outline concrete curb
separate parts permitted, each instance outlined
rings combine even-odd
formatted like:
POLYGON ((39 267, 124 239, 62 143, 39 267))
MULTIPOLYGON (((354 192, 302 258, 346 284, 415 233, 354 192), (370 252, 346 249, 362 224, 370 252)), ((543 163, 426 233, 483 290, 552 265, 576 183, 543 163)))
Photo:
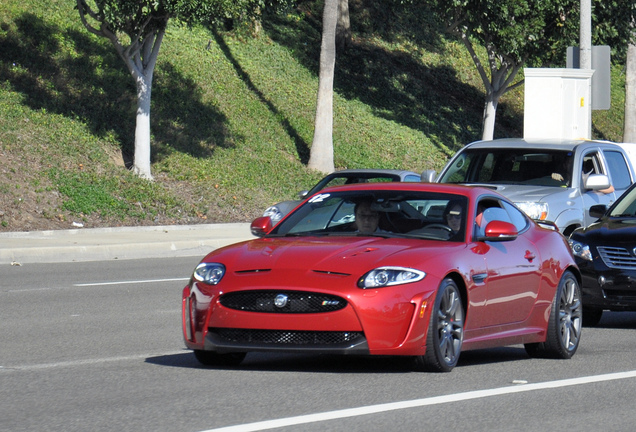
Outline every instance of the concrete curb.
POLYGON ((0 264, 44 263, 122 259, 155 258, 177 256, 203 256, 213 250, 237 242, 256 238, 251 234, 249 223, 232 223, 228 224, 216 224, 107 228, 61 230, 0 233, 0 264))

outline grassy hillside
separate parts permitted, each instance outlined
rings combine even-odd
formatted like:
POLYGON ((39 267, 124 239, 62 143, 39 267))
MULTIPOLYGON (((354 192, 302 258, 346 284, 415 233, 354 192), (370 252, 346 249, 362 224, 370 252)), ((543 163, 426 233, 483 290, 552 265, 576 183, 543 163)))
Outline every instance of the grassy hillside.
MULTIPOLYGON (((111 45, 88 33, 81 25, 72 0, 4 0, 0 13, 0 231, 11 231, 103 226, 198 223, 250 221, 271 203, 295 197, 297 192, 312 185, 323 175, 306 169, 312 139, 320 45, 320 12, 307 1, 284 17, 265 17, 262 30, 255 38, 247 27, 231 31, 181 27, 173 22, 164 41, 154 79, 151 120, 154 183, 134 178, 126 168, 134 144, 134 84, 111 45)), ((435 25, 397 10, 374 10, 374 2, 350 1, 355 42, 337 59, 334 106, 335 163, 338 168, 407 168, 418 172, 429 168, 440 169, 450 155, 463 144, 480 138, 483 91, 471 61, 460 44, 445 39, 435 25)), ((614 68, 613 110, 594 114, 594 134, 600 138, 621 140, 624 81, 621 68, 614 68)), ((523 92, 518 90, 505 96, 498 109, 496 137, 521 136, 523 92)))

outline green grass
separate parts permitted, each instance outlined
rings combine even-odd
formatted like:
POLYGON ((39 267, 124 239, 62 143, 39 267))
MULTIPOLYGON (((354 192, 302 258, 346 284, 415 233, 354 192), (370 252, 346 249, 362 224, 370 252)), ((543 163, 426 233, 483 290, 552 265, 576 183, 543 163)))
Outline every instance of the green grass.
MULTIPOLYGON (((246 26, 232 32, 170 25, 161 50, 154 81, 151 120, 154 183, 135 178, 123 165, 131 156, 134 141, 135 101, 133 82, 111 45, 82 28, 72 0, 4 0, 0 13, 0 227, 4 231, 70 226, 70 221, 82 221, 87 226, 166 223, 234 222, 251 220, 271 203, 296 197, 296 193, 313 185, 322 175, 306 168, 313 134, 320 41, 320 11, 305 2, 285 16, 265 17, 262 31, 254 38, 246 26)), ((418 171, 441 168, 451 154, 466 143, 480 138, 484 95, 481 83, 463 46, 443 36, 432 22, 396 9, 388 23, 372 2, 351 2, 354 44, 338 55, 335 82, 333 138, 336 168, 404 168, 418 171)), ((612 110, 593 114, 595 137, 621 141, 624 92, 622 68, 613 68, 612 110)), ((523 127, 523 90, 508 93, 499 104, 495 137, 521 136, 523 127)))

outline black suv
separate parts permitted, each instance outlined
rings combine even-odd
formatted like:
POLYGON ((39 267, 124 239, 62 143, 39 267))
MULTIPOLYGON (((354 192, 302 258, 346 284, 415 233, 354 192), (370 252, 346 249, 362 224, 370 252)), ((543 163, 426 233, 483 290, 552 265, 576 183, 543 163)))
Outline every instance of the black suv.
POLYGON ((598 324, 604 310, 621 311, 636 311, 636 184, 633 184, 609 209, 604 205, 595 205, 589 209, 590 214, 601 218, 586 228, 581 228, 573 232, 569 238, 569 242, 583 278, 582 288, 583 320, 584 324, 590 326, 598 324))

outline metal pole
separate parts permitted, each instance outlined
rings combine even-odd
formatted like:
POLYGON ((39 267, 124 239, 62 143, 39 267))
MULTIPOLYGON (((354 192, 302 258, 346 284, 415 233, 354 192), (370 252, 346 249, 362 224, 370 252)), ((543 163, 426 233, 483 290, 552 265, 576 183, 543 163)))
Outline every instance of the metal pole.
POLYGON ((580 45, 579 68, 582 69, 592 69, 592 53, 591 30, 591 0, 580 0, 580 45))

